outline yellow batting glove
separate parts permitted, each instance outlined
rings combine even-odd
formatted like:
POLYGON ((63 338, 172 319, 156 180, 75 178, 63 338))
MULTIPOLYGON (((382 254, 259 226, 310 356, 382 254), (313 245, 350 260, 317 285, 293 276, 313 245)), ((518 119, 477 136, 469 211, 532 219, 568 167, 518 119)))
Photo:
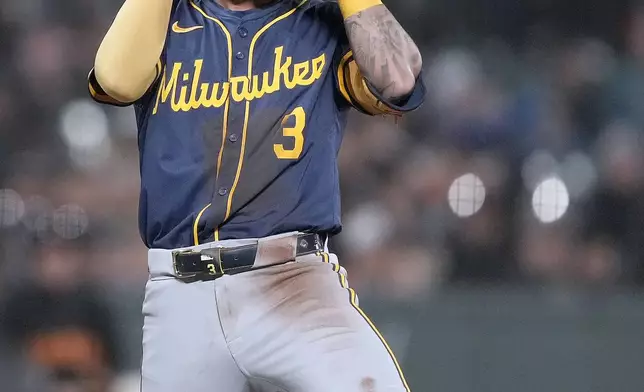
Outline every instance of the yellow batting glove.
POLYGON ((338 0, 339 5, 343 16, 346 19, 353 15, 372 7, 383 4, 381 0, 338 0))

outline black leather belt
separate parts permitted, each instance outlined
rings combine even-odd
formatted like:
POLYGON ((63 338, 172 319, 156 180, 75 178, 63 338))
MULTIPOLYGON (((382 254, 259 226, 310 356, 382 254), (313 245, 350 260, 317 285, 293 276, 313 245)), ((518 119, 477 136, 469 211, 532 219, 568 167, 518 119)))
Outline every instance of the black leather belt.
MULTIPOLYGON (((259 244, 255 244, 233 247, 215 247, 198 251, 179 251, 173 252, 174 274, 179 278, 187 278, 204 277, 217 278, 226 274, 230 275, 248 271, 253 269, 259 244)), ((296 257, 312 254, 323 250, 326 236, 315 233, 304 233, 297 236, 297 242, 296 257)), ((282 260, 269 266, 287 263, 295 260, 282 260)))

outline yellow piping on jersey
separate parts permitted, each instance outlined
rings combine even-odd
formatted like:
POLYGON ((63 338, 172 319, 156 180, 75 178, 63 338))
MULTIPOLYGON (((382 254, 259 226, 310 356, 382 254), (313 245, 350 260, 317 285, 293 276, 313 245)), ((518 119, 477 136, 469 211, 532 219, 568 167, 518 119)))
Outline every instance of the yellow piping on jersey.
MULTIPOLYGON (((193 0, 190 0, 190 5, 206 18, 216 23, 222 30, 225 36, 226 36, 228 53, 228 79, 232 79, 232 38, 230 33, 222 22, 215 18, 207 14, 195 4, 193 0)), ((230 93, 225 101, 222 136, 222 141, 217 161, 216 177, 218 178, 227 134, 228 121, 230 101, 230 93)))
POLYGON ((101 99, 107 101, 108 101, 107 97, 105 96, 99 95, 96 91, 94 87, 90 82, 88 85, 91 96, 96 99, 101 99))
MULTIPOLYGON (((246 104, 245 111, 242 134, 241 148, 239 161, 235 177, 228 199, 226 212, 224 220, 228 219, 232 210, 232 204, 233 198, 240 176, 243 165, 249 116, 250 108, 250 101, 247 99, 246 104)), ((252 80, 252 73, 253 59, 255 44, 262 34, 275 24, 293 14, 298 9, 309 0, 303 0, 294 8, 273 20, 257 32, 252 39, 250 46, 248 60, 248 80, 252 80)))
POLYGON ((161 60, 162 59, 159 59, 155 67, 155 73, 156 71, 155 77, 153 83, 156 82, 159 77, 160 76, 163 69, 163 64, 161 60))
POLYGON ((360 307, 357 302, 357 295, 355 291, 347 285, 346 276, 341 272, 339 263, 330 263, 328 252, 322 252, 317 254, 321 255, 325 263, 332 264, 333 271, 338 274, 341 286, 349 291, 350 297, 350 303, 368 324, 385 347, 395 366, 401 380, 407 392, 411 392, 409 386, 403 374, 401 367, 392 350, 382 335, 373 323, 360 307))
MULTIPOLYGON (((206 14, 203 10, 196 5, 193 0, 190 0, 190 5, 205 17, 205 18, 215 22, 222 30, 227 39, 228 61, 228 80, 232 79, 232 38, 230 33, 222 22, 215 18, 206 14)), ((219 176, 223 154, 227 133, 228 122, 230 102, 230 93, 226 99, 224 110, 224 117, 223 121, 221 145, 217 160, 216 173, 216 179, 219 176)), ((198 220, 201 216, 200 212, 194 227, 196 245, 198 245, 198 239, 197 226, 198 220)), ((219 228, 217 227, 214 234, 215 241, 219 241, 219 228)), ((209 204, 206 208, 210 206, 209 204)))
POLYGON ((338 82, 339 88, 341 93, 348 103, 353 103, 346 88, 344 70, 346 63, 353 54, 350 50, 341 60, 338 69, 338 82))
POLYGON ((193 230, 194 244, 195 246, 199 245, 198 230, 198 225, 201 218, 203 214, 211 205, 212 204, 208 204, 199 212, 196 218, 193 226, 193 230))
MULTIPOLYGON (((97 102, 105 103, 118 106, 126 106, 130 104, 128 103, 121 102, 104 93, 99 93, 96 89, 91 79, 94 69, 92 69, 88 76, 88 87, 90 94, 94 100, 99 101, 97 102)), ((95 83, 99 83, 95 80, 94 78, 95 83)))

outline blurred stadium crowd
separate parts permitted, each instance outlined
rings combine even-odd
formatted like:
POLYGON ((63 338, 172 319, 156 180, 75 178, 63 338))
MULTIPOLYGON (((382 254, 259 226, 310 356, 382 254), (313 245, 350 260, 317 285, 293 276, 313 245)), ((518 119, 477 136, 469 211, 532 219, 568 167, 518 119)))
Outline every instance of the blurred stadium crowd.
MULTIPOLYGON (((620 1, 528 1, 496 0, 492 2, 410 0, 388 3, 424 50, 428 104, 401 121, 352 115, 340 158, 345 231, 331 242, 349 271, 352 284, 363 296, 384 301, 416 302, 445 286, 500 284, 589 287, 642 286, 644 275, 644 6, 620 1)), ((52 378, 60 391, 105 391, 112 374, 137 370, 140 346, 140 299, 146 277, 146 252, 137 233, 138 163, 133 110, 97 106, 87 97, 85 80, 96 48, 121 2, 111 0, 1 1, 0 6, 0 301, 0 381, 9 383, 6 391, 44 391, 52 378), (25 384, 17 374, 29 375, 25 384)))

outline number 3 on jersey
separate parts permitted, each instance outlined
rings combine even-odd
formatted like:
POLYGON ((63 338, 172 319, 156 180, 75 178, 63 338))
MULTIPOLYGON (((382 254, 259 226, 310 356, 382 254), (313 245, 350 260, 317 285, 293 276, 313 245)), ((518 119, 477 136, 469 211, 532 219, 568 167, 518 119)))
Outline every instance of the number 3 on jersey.
POLYGON ((284 137, 290 137, 294 139, 293 148, 288 150, 283 144, 274 144, 274 152, 278 159, 285 159, 294 160, 299 158, 302 153, 304 145, 304 137, 303 132, 306 125, 306 115, 304 109, 301 107, 296 107, 290 114, 286 115, 282 121, 282 133, 284 137), (294 119, 294 125, 291 127, 286 127, 286 124, 292 116, 294 119))

